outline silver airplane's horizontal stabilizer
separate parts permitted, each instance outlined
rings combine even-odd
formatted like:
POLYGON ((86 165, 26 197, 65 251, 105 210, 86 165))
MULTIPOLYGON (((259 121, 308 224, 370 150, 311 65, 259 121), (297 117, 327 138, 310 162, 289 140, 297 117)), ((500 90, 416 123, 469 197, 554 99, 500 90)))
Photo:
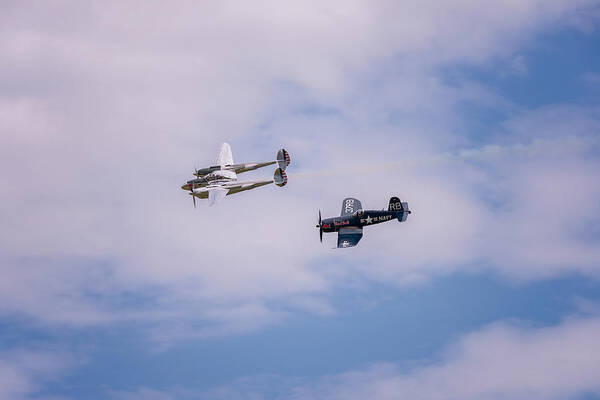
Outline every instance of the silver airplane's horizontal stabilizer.
POLYGON ((278 186, 282 187, 286 185, 287 183, 287 176, 285 172, 285 171, 280 168, 279 168, 275 170, 274 177, 274 183, 278 186))

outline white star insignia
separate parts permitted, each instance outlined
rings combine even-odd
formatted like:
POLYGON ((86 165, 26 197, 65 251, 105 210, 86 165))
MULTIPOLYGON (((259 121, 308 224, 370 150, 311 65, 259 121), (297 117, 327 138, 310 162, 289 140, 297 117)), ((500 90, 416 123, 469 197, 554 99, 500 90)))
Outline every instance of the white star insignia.
POLYGON ((366 220, 365 220, 367 224, 368 224, 372 223, 372 219, 373 220, 370 216, 367 216, 366 220))

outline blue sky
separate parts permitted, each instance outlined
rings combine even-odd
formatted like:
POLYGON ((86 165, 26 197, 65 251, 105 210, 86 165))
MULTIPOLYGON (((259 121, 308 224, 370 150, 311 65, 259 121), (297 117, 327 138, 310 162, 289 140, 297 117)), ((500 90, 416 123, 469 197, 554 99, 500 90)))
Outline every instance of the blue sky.
MULTIPOLYGON (((488 5, 467 1, 413 5, 382 2, 272 3, 211 5, 107 3, 38 5, 11 2, 1 19, 0 46, 0 157, 3 169, 0 305, 0 397, 10 399, 301 399, 406 398, 429 399, 600 399, 600 280, 600 178, 600 106, 599 3, 595 1, 525 1, 488 5), (212 164, 221 141, 231 142, 236 162, 270 160, 281 145, 290 151, 289 184, 284 188, 268 187, 226 199, 217 207, 194 206, 179 188, 196 166, 212 164), (385 224, 368 230, 357 249, 331 250, 336 238, 327 234, 322 246, 314 227, 318 208, 327 216, 337 215, 343 197, 356 196, 366 208, 385 207, 391 194, 399 196, 414 212, 405 224, 385 224)), ((272 171, 256 171, 248 177, 268 176, 272 171)))
POLYGON ((140 334, 135 329, 113 332, 68 332, 69 342, 77 348, 94 347, 89 350, 95 362, 84 365, 71 379, 52 386, 52 392, 100 399, 106 395, 100 391, 106 385, 116 389, 144 386, 148 382, 161 389, 190 385, 195 389, 208 389, 215 385, 224 385, 248 374, 277 376, 273 381, 290 377, 315 378, 359 368, 374 361, 398 363, 407 369, 424 359, 435 361, 445 346, 465 334, 499 320, 518 320, 530 327, 554 326, 570 315, 583 312, 578 308, 578 300, 599 301, 598 285, 578 277, 568 277, 527 284, 511 284, 490 275, 462 275, 456 274, 424 286, 400 291, 391 287, 377 285, 361 291, 340 291, 334 300, 338 314, 332 317, 320 317, 312 315, 294 315, 277 325, 254 333, 183 343, 161 353, 149 353, 147 347, 134 339, 140 334), (94 398, 89 392, 97 392, 94 398))

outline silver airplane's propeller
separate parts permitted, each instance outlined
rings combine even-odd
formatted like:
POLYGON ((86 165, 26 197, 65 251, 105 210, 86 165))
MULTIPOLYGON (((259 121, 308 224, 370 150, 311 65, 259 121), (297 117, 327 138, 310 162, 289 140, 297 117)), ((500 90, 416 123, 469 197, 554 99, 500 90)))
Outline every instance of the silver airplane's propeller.
MULTIPOLYGON (((194 207, 195 209, 196 207, 196 199, 195 201, 196 196, 195 196, 193 191, 195 186, 194 183, 191 183, 190 186, 190 193, 188 193, 192 196, 194 207)), ((195 169, 196 171, 196 168, 195 169)))

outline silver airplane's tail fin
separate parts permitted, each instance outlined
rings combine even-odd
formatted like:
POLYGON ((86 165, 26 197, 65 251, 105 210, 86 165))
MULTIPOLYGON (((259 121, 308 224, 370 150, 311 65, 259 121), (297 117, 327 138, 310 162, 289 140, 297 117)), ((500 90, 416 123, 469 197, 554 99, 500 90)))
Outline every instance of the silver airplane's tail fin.
POLYGON ((279 186, 282 187, 286 185, 288 180, 285 171, 284 171, 280 168, 279 168, 275 170, 274 177, 274 183, 279 186))
POLYGON ((289 166, 291 160, 288 152, 284 149, 280 149, 277 154, 277 162, 279 166, 279 168, 284 172, 288 165, 289 166))

